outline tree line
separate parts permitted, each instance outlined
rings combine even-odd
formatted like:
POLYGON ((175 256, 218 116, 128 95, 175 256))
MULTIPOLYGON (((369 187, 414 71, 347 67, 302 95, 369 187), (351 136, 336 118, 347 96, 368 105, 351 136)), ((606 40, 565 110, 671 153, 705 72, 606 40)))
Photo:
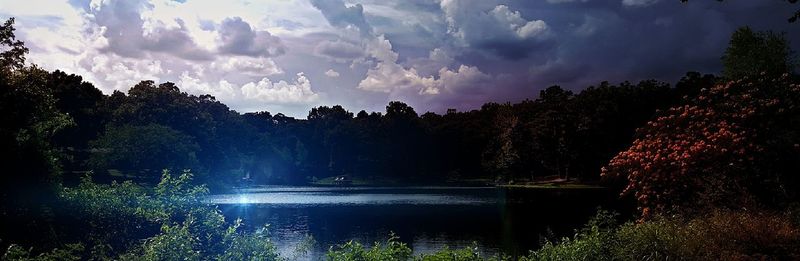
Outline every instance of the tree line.
POLYGON ((52 100, 54 112, 69 119, 70 123, 53 135, 53 149, 60 153, 65 172, 91 170, 99 173, 114 170, 157 178, 162 169, 193 169, 201 182, 221 181, 231 185, 246 177, 258 184, 299 184, 331 176, 345 175, 355 178, 409 182, 425 182, 466 179, 529 180, 546 177, 598 181, 600 167, 631 143, 636 129, 654 116, 656 111, 668 108, 685 96, 711 86, 717 77, 690 72, 674 86, 653 80, 643 81, 636 84, 625 82, 616 85, 604 82, 577 93, 555 86, 542 90, 537 98, 515 103, 486 103, 479 109, 461 112, 449 109, 444 115, 428 112, 420 115, 411 107, 400 101, 389 102, 385 112, 351 112, 339 105, 313 107, 304 120, 268 112, 238 113, 209 95, 196 96, 183 92, 173 83, 140 82, 125 93, 117 91, 107 96, 79 76, 57 71, 51 73, 32 68, 21 70, 36 72, 52 100))
MULTIPOLYGON (((242 113, 233 110, 210 95, 190 95, 171 82, 161 83, 146 80, 134 85, 125 93, 116 90, 108 96, 80 76, 59 71, 48 72, 35 66, 24 66, 24 52, 18 50, 8 54, 5 77, 14 78, 5 82, 3 112, 10 117, 4 130, 8 142, 35 134, 50 146, 44 150, 64 174, 92 170, 101 175, 111 170, 157 180, 162 169, 192 169, 198 182, 221 186, 235 185, 244 178, 256 184, 302 184, 332 176, 406 183, 477 179, 507 182, 548 178, 577 179, 586 182, 599 181, 601 167, 633 142, 635 131, 658 113, 713 86, 721 77, 690 71, 674 85, 654 80, 614 84, 603 82, 576 93, 558 86, 552 86, 540 91, 537 98, 515 103, 486 103, 478 109, 467 111, 448 110, 445 114, 421 113, 401 101, 390 101, 384 112, 352 112, 339 105, 313 107, 304 120, 266 111, 242 113)), ((752 59, 744 48, 763 45, 782 47, 762 50, 760 56, 776 56, 769 64, 789 56, 782 52, 789 50, 781 35, 756 32, 745 28, 740 30, 744 43, 733 45, 723 59, 727 74, 755 70, 739 60, 752 59)), ((20 157, 10 162, 19 171, 27 171, 31 165, 48 166, 36 163, 32 157, 20 157)), ((19 148, 4 146, 8 159, 17 157, 19 148)), ((9 20, 3 29, 14 34, 9 20)), ((785 71, 784 67, 777 66, 773 71, 785 71)))

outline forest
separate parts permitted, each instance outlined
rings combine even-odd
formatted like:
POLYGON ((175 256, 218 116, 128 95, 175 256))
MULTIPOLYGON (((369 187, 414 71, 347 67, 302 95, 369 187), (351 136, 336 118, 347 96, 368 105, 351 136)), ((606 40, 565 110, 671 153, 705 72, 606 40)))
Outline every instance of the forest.
MULTIPOLYGON (((588 87, 576 94, 559 86, 551 86, 519 103, 486 103, 479 109, 461 112, 451 109, 442 115, 430 112, 422 113, 400 101, 391 101, 384 112, 352 112, 338 105, 312 108, 304 120, 266 111, 243 113, 234 111, 210 95, 195 96, 183 92, 173 83, 140 82, 125 93, 117 91, 107 96, 80 76, 57 71, 49 72, 32 66, 13 69, 22 78, 42 84, 25 92, 31 96, 20 100, 17 93, 7 93, 8 103, 4 103, 17 129, 46 121, 52 133, 50 151, 55 154, 63 177, 80 177, 80 173, 91 170, 98 176, 121 172, 147 180, 159 179, 162 169, 192 169, 197 175, 196 181, 217 188, 237 185, 245 177, 255 184, 303 184, 328 177, 342 175, 376 182, 423 183, 476 179, 503 182, 551 177, 597 182, 600 177, 600 167, 632 142, 635 130, 653 117, 656 112, 678 104, 682 98, 694 95, 701 89, 711 87, 719 79, 713 75, 690 72, 674 85, 654 80, 613 84, 604 82, 588 87)), ((29 165, 20 154, 19 160, 11 160, 22 170, 29 165)))
MULTIPOLYGON (((115 91, 108 95, 78 75, 44 69, 26 62, 27 46, 15 38, 13 17, 0 26, 0 113, 4 115, 0 133, 0 160, 4 169, 0 177, 1 251, 3 260, 140 260, 280 260, 267 236, 239 230, 240 221, 226 221, 216 209, 200 203, 203 195, 240 186, 318 184, 339 176, 373 185, 446 184, 524 184, 544 180, 561 180, 611 187, 636 205, 635 222, 611 225, 622 218, 604 210, 574 237, 550 243, 520 260, 596 259, 761 259, 800 259, 799 201, 800 176, 800 85, 794 53, 783 34, 744 27, 735 31, 722 58, 724 70, 718 75, 689 72, 675 84, 652 80, 616 83, 602 82, 574 92, 560 86, 550 86, 518 103, 488 103, 471 111, 419 112, 402 101, 389 101, 384 112, 351 111, 339 105, 312 107, 304 120, 275 112, 236 112, 210 95, 189 95, 174 83, 143 80, 125 92, 115 91)), ((371 248, 351 242, 329 251, 329 260, 410 260, 410 248, 392 238, 371 248)), ((423 260, 476 260, 482 257, 466 249, 448 250, 417 258, 423 260)))

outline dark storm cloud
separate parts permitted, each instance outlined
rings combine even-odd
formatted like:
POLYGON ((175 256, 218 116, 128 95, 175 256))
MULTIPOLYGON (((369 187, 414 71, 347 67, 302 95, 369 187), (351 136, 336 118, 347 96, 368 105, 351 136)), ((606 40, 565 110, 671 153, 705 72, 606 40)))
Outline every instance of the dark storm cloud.
POLYGON ((311 0, 312 5, 321 11, 323 15, 330 24, 337 27, 344 27, 351 25, 359 29, 361 34, 366 35, 372 33, 372 27, 365 21, 363 7, 360 3, 349 7, 346 6, 343 1, 337 0, 311 0))
POLYGON ((222 44, 219 48, 221 53, 251 56, 260 56, 265 57, 281 55, 285 53, 285 48, 278 37, 273 36, 267 31, 254 31, 249 24, 238 17, 225 19, 220 26, 219 31, 222 40, 222 44))
POLYGON ((461 40, 465 45, 473 48, 485 50, 505 58, 514 60, 526 58, 529 52, 535 51, 539 45, 547 46, 544 42, 549 40, 551 35, 550 28, 547 21, 536 18, 526 18, 524 14, 503 4, 495 4, 484 1, 454 1, 446 0, 441 3, 441 8, 448 26, 448 33, 461 40))
POLYGON ((315 47, 314 52, 315 54, 326 57, 341 62, 352 61, 362 57, 365 55, 364 51, 362 47, 353 43, 348 42, 340 40, 334 41, 322 41, 315 47))
POLYGON ((144 29, 144 21, 139 13, 146 8, 152 8, 151 4, 145 1, 108 1, 97 7, 90 9, 96 24, 105 28, 103 36, 107 38, 109 43, 105 50, 126 57, 141 58, 145 50, 149 51, 169 53, 178 57, 191 60, 208 60, 212 58, 210 53, 197 46, 190 37, 182 21, 176 20, 180 28, 164 28, 158 27, 146 33, 144 29))
POLYGON ((496 61, 468 54, 460 56, 460 61, 475 63, 494 72, 528 73, 529 82, 520 83, 534 86, 538 89, 554 84, 560 84, 573 89, 581 89, 604 80, 615 82, 626 80, 636 81, 651 78, 673 82, 688 71, 698 71, 717 74, 721 69, 720 58, 726 47, 731 33, 740 26, 749 25, 758 30, 768 29, 788 32, 787 36, 796 45, 800 42, 797 24, 787 24, 785 19, 791 12, 785 3, 762 1, 734 2, 694 1, 684 5, 676 1, 651 1, 643 5, 624 4, 620 1, 576 1, 560 3, 512 1, 507 4, 513 10, 520 10, 522 17, 541 19, 546 22, 551 34, 551 45, 530 45, 525 60, 527 72, 523 72, 520 63, 509 60, 523 55, 513 48, 493 45, 473 45, 473 49, 483 49, 491 47, 508 52, 507 61, 496 61))

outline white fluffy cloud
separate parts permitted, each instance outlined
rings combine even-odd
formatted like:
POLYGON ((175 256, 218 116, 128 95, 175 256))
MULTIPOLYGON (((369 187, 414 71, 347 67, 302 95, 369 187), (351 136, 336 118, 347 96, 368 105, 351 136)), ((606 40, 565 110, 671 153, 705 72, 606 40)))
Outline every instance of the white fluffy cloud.
MULTIPOLYGON (((398 63, 399 54, 393 50, 391 42, 383 35, 368 39, 366 46, 366 53, 378 63, 373 67, 369 68, 364 79, 359 82, 357 88, 366 91, 388 93, 390 98, 409 98, 414 95, 428 96, 444 94, 456 94, 462 91, 478 89, 493 77, 482 72, 476 67, 461 64, 456 71, 449 70, 446 66, 441 68, 435 75, 424 76, 419 73, 415 67, 406 67, 398 63)), ((435 48, 428 55, 428 64, 450 64, 455 60, 443 49, 435 48)))
POLYGON ((319 95, 311 91, 311 83, 302 72, 297 74, 297 78, 291 83, 285 81, 281 81, 274 83, 268 78, 264 78, 258 82, 253 82, 245 84, 240 88, 245 99, 262 102, 282 104, 306 104, 318 101, 319 95))
POLYGON ((283 70, 276 65, 274 61, 270 58, 233 57, 222 59, 215 61, 210 64, 210 69, 226 73, 239 73, 257 76, 264 76, 282 74, 283 70))
POLYGON ((336 78, 340 76, 340 73, 332 69, 328 69, 325 73, 325 75, 332 78, 336 78))
POLYGON ((514 11, 505 5, 496 5, 484 10, 486 2, 443 0, 440 4, 448 26, 448 32, 461 40, 465 44, 471 46, 477 46, 495 43, 520 43, 525 40, 545 39, 548 35, 549 28, 544 20, 526 20, 519 11, 514 11))
POLYGON ((319 95, 311 89, 311 83, 307 77, 302 73, 298 73, 292 82, 282 81, 275 82, 265 77, 256 82, 249 82, 240 86, 234 84, 223 79, 213 83, 207 81, 201 80, 201 76, 193 76, 188 72, 183 72, 179 78, 178 85, 182 90, 195 95, 209 94, 221 101, 227 103, 243 100, 247 103, 263 103, 285 105, 297 104, 306 105, 318 101, 319 95))
POLYGON ((225 80, 221 80, 215 84, 200 80, 201 79, 190 76, 188 72, 181 73, 181 75, 177 84, 182 90, 192 94, 198 95, 209 94, 213 96, 218 100, 225 102, 233 101, 239 97, 239 92, 233 84, 225 80))
MULTIPOLYGON (((454 72, 444 67, 439 70, 438 76, 421 76, 413 66, 407 69, 397 63, 398 54, 392 50, 392 46, 389 40, 380 35, 369 46, 368 51, 378 62, 376 66, 368 70, 365 78, 357 85, 360 90, 389 93, 398 92, 413 92, 423 95, 436 95, 445 91, 453 93, 470 86, 482 84, 492 78, 488 75, 474 67, 462 65, 454 72)), ((444 59, 449 58, 440 50, 435 49, 430 54, 431 58, 444 59)))
POLYGON ((498 22, 504 25, 507 25, 508 29, 514 32, 516 36, 522 39, 543 36, 548 29, 546 23, 541 20, 536 20, 528 21, 524 19, 518 11, 512 11, 505 5, 498 5, 488 13, 498 22))

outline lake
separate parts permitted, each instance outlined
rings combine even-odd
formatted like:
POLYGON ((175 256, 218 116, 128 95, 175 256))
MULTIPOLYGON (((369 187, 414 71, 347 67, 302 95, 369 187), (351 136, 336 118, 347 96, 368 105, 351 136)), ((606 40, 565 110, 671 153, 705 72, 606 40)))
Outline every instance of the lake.
POLYGON ((316 243, 306 258, 316 260, 323 256, 330 246, 354 240, 370 245, 376 241, 385 241, 392 231, 411 247, 416 254, 430 252, 446 247, 461 248, 476 245, 482 254, 491 255, 501 252, 513 255, 526 253, 530 250, 538 248, 543 239, 570 235, 590 218, 595 211, 598 203, 590 197, 586 200, 558 196, 511 203, 504 191, 493 187, 302 187, 269 186, 260 188, 239 189, 237 193, 212 195, 206 201, 218 205, 228 219, 242 218, 248 229, 255 229, 269 223, 270 234, 282 254, 290 256, 297 245, 311 235, 316 243))

